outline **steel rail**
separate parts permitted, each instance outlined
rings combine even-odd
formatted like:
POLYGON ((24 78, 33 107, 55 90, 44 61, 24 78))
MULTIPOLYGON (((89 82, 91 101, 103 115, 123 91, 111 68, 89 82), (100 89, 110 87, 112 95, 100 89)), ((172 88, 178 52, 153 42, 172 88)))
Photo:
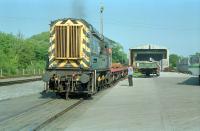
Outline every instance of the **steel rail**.
POLYGON ((23 111, 19 113, 14 115, 15 116, 8 117, 3 120, 0 121, 0 122, 7 121, 8 121, 19 116, 24 114, 36 108, 44 105, 49 103, 53 101, 55 101, 55 99, 51 99, 51 100, 38 104, 23 111))
POLYGON ((77 106, 83 102, 84 100, 81 98, 80 100, 68 107, 62 111, 53 116, 42 123, 33 129, 33 131, 37 131, 41 129, 56 119, 64 114, 77 106))

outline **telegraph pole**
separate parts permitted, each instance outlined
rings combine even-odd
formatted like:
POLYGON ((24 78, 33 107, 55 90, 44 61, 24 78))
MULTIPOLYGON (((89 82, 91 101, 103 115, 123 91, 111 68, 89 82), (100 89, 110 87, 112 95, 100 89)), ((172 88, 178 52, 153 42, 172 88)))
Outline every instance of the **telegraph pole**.
POLYGON ((100 30, 101 38, 103 41, 103 15, 104 7, 102 3, 101 2, 100 11, 100 30))

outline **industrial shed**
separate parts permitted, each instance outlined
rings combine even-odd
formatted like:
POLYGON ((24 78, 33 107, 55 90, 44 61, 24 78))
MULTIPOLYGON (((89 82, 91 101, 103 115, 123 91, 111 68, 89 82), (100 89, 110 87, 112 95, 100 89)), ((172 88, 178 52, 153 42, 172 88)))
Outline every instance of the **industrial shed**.
POLYGON ((167 48, 158 46, 157 45, 145 44, 147 45, 138 46, 134 48, 130 48, 129 51, 129 63, 130 65, 134 65, 134 62, 137 61, 149 61, 151 59, 159 62, 161 67, 161 70, 165 70, 164 69, 169 67, 169 52, 167 48))

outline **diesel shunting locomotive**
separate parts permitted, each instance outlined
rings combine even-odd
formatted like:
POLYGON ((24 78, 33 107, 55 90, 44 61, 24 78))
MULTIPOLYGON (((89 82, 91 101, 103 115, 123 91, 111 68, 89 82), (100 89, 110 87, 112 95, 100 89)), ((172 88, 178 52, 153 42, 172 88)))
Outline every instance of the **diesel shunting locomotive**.
POLYGON ((48 57, 46 71, 43 77, 43 80, 46 84, 46 90, 52 90, 60 94, 64 94, 67 99, 69 95, 75 93, 84 93, 90 96, 105 87, 109 86, 112 82, 117 80, 127 75, 127 68, 123 67, 115 69, 111 68, 112 60, 112 50, 110 46, 111 40, 107 38, 102 35, 89 23, 82 19, 77 19, 69 18, 67 19, 62 19, 56 20, 51 22, 50 27, 50 46, 48 52, 48 57))

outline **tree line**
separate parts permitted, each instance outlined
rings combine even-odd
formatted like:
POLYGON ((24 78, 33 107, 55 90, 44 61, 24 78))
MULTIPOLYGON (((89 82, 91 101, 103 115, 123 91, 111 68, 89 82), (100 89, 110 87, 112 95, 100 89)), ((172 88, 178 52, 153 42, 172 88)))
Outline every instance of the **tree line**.
POLYGON ((48 43, 49 39, 49 33, 45 32, 38 34, 26 39, 22 37, 21 33, 20 33, 17 35, 9 34, 1 32, 0 33, 0 68, 4 70, 4 72, 8 72, 11 74, 17 73, 16 72, 16 70, 19 69, 26 69, 30 70, 37 69, 43 69, 45 66, 45 60, 47 56, 48 43))
MULTIPOLYGON (((170 54, 169 59, 170 66, 169 64, 170 68, 175 69, 176 69, 178 62, 182 59, 187 57, 185 57, 175 54, 170 54)), ((200 52, 197 52, 194 54, 200 57, 200 52)))

